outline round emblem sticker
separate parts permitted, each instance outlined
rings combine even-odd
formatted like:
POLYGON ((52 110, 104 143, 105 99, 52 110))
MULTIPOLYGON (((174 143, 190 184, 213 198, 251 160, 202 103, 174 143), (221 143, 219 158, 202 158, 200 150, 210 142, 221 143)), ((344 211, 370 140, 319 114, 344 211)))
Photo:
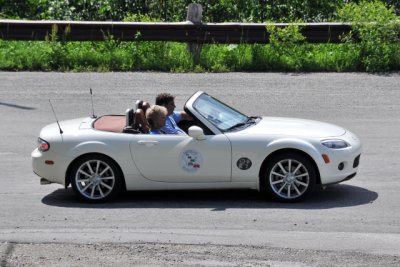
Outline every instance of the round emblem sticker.
POLYGON ((240 158, 237 162, 237 167, 242 170, 246 170, 250 168, 252 164, 251 160, 247 158, 243 157, 244 158, 240 158))
POLYGON ((193 149, 183 151, 180 157, 180 167, 184 170, 188 172, 195 172, 200 169, 203 163, 203 159, 200 153, 193 149))

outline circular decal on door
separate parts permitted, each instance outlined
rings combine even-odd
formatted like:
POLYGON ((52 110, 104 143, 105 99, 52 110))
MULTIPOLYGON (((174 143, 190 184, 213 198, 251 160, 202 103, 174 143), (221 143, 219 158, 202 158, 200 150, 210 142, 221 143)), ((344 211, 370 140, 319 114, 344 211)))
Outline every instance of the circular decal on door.
POLYGON ((252 165, 252 164, 251 160, 245 157, 241 158, 237 161, 237 167, 242 170, 246 170, 250 168, 252 165))
POLYGON ((200 153, 197 151, 193 149, 188 149, 190 150, 183 151, 180 157, 180 167, 184 170, 188 172, 195 172, 199 169, 200 169, 203 163, 203 159, 200 153))

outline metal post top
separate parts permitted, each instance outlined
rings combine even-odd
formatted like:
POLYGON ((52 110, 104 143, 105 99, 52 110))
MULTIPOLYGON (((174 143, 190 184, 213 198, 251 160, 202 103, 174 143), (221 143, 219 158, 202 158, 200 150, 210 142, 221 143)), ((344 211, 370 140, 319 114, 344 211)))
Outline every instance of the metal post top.
POLYGON ((199 4, 191 3, 193 4, 189 4, 187 14, 187 21, 189 21, 195 24, 201 24, 202 22, 202 12, 203 10, 201 5, 199 4))

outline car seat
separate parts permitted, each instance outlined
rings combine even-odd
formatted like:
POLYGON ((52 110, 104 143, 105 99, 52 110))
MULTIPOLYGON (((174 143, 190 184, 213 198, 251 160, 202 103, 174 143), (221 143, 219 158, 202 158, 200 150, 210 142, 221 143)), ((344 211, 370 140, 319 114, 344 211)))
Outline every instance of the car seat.
POLYGON ((125 113, 126 122, 125 126, 123 130, 123 133, 129 133, 136 134, 141 132, 134 126, 135 124, 135 120, 134 111, 132 108, 128 108, 125 113))

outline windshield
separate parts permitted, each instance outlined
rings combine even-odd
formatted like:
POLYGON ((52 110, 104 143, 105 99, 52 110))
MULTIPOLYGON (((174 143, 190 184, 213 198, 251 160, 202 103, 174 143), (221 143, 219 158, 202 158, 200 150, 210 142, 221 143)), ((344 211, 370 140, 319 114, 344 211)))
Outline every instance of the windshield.
POLYGON ((239 127, 247 126, 252 119, 245 115, 235 110, 216 99, 206 94, 202 94, 193 104, 194 109, 202 115, 206 119, 220 130, 224 132, 225 131, 229 131, 239 127))

